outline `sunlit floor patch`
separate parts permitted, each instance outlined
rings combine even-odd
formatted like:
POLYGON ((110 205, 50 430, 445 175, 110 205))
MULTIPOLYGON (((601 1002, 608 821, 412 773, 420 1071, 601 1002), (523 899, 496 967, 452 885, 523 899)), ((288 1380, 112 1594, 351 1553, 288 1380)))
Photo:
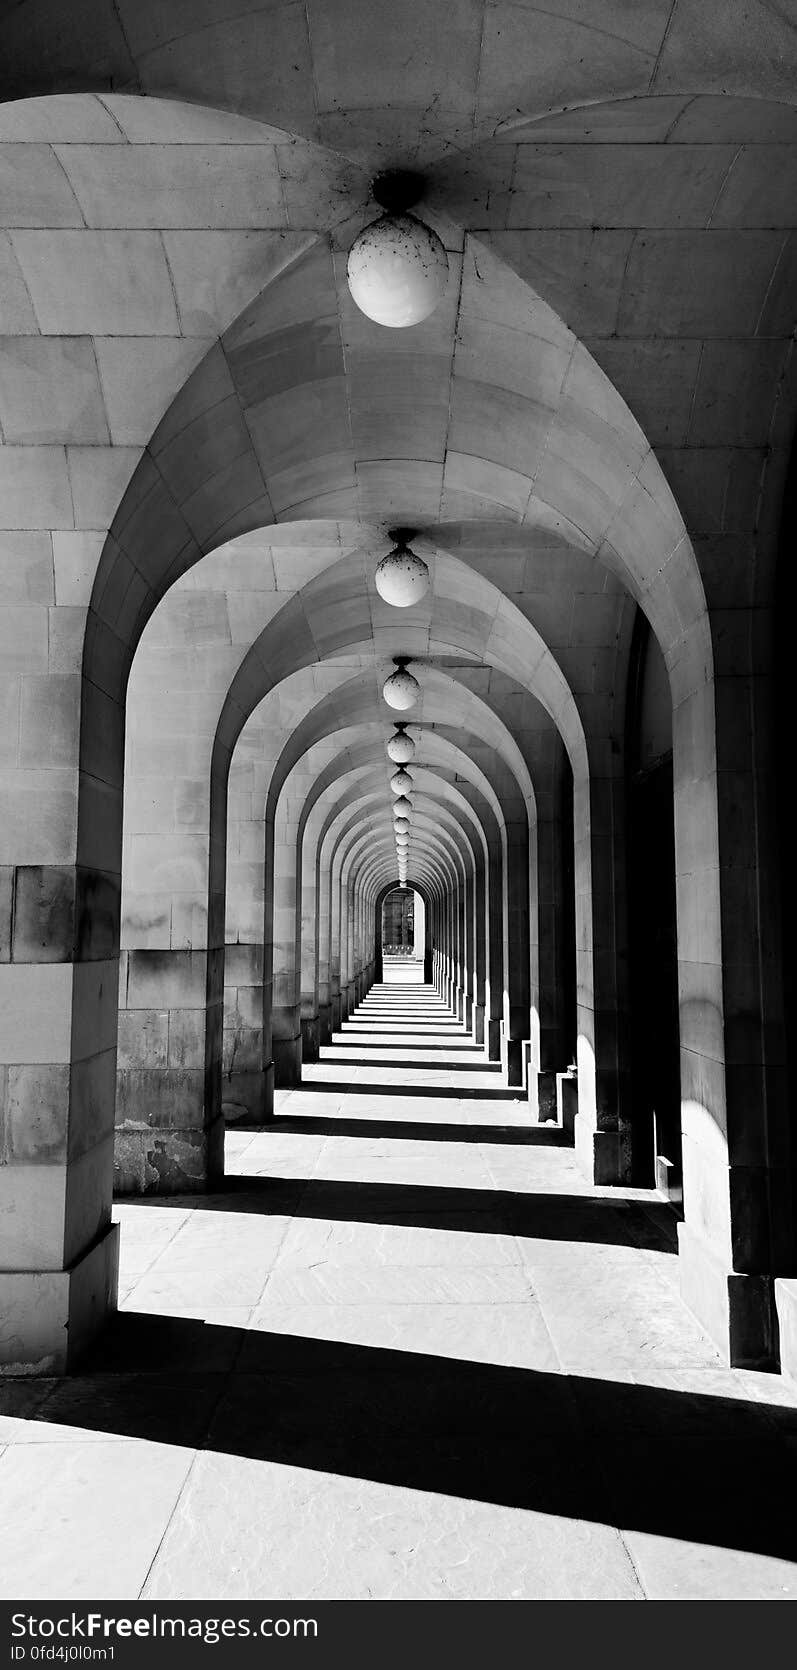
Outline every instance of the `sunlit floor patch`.
POLYGON ((16 1598, 462 1598, 797 1598, 797 1549, 793 1524, 797 1391, 778 1377, 728 1370, 679 1297, 673 1215, 648 1191, 589 1188, 561 1131, 536 1127, 433 993, 406 987, 444 1037, 415 1035, 411 1053, 367 1026, 387 998, 375 993, 295 1091, 278 1092, 273 1124, 228 1133, 226 1185, 208 1196, 122 1203, 121 1311, 79 1376, 60 1382, 12 1382, 0 1388, 0 1594, 16 1598), (366 1061, 345 1080, 348 1056, 366 1061))

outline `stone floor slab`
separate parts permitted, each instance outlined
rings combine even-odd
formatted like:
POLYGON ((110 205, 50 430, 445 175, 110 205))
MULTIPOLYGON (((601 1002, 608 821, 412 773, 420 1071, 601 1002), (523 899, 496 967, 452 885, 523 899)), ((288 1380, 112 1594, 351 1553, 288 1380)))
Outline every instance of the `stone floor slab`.
POLYGON ((193 1452, 174 1446, 119 1441, 89 1442, 77 1434, 73 1441, 10 1445, 0 1460, 0 1597, 17 1601, 68 1597, 72 1599, 137 1599, 189 1471, 193 1452))
POLYGON ((797 1390, 778 1376, 728 1370, 679 1298, 674 1213, 649 1191, 590 1187, 560 1129, 537 1127, 431 991, 409 986, 374 991, 294 1091, 277 1091, 273 1123, 227 1133, 227 1178, 214 1194, 120 1203, 122 1306, 78 1374, 64 1381, 0 1383, 0 1590, 13 1598, 318 1599, 795 1598, 797 1559, 792 1510, 797 1481, 797 1390))

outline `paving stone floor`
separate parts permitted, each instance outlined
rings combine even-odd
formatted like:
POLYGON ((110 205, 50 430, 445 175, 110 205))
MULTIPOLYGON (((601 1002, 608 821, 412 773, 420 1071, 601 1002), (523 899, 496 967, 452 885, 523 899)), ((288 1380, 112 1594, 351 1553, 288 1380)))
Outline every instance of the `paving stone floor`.
POLYGON ((15 1599, 616 1598, 797 1598, 797 1388, 776 1376, 728 1371, 678 1297, 674 1219, 651 1193, 590 1189, 556 1127, 535 1127, 430 988, 398 984, 375 989, 296 1091, 277 1094, 277 1116, 269 1129, 230 1131, 225 1190, 205 1197, 122 1203, 121 1311, 81 1373, 64 1381, 6 1381, 0 1391, 0 1596, 15 1599))

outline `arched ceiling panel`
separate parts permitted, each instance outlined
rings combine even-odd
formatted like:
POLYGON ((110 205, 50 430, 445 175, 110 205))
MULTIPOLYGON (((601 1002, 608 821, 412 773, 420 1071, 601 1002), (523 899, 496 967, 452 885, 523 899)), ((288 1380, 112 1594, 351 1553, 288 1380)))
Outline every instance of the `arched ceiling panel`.
POLYGON ((577 709, 564 677, 539 635, 514 606, 486 581, 474 579, 465 645, 447 639, 445 604, 431 591, 418 608, 402 612, 413 619, 398 624, 396 614, 369 591, 361 555, 344 558, 332 573, 322 573, 290 601, 260 636, 235 675, 219 726, 217 746, 230 754, 246 719, 269 688, 299 665, 332 655, 360 653, 364 644, 372 643, 377 622, 384 622, 382 643, 396 656, 406 649, 407 636, 416 630, 418 645, 427 644, 429 660, 433 642, 437 657, 463 654, 475 664, 491 663, 535 694, 560 727, 575 766, 585 767, 584 737, 577 709))
MULTIPOLYGON (((534 807, 534 789, 523 755, 495 713, 470 692, 463 689, 451 676, 432 667, 425 669, 420 699, 413 713, 411 733, 417 745, 417 755, 408 768, 413 772, 423 763, 426 731, 443 726, 459 731, 464 739, 472 736, 474 746, 487 746, 511 772, 529 809, 534 807)), ((369 726, 383 739, 383 747, 392 734, 392 716, 381 698, 381 685, 390 668, 376 668, 353 678, 316 704, 292 732, 279 759, 272 794, 300 758, 321 738, 337 734, 352 726, 369 726)), ((385 756, 385 769, 388 777, 396 768, 385 756)))
POLYGON ((235 0, 211 0, 199 7, 177 0, 86 0, 78 13, 66 14, 56 0, 30 0, 4 18, 3 97, 90 88, 180 96, 194 103, 221 105, 368 158, 407 161, 468 144, 502 124, 580 103, 659 91, 678 105, 680 94, 718 92, 751 93, 793 99, 793 39, 788 14, 759 0, 734 0, 708 9, 693 0, 651 0, 642 7, 601 0, 588 7, 555 0, 543 11, 515 0, 455 0, 454 5, 402 0, 312 0, 308 5, 259 0, 242 13, 235 0))
MULTIPOLYGON (((272 521, 278 516, 400 516, 431 527, 444 516, 508 518, 559 536, 594 555, 599 550, 655 617, 659 575, 667 562, 685 623, 701 618, 702 593, 680 517, 643 434, 612 386, 551 310, 487 251, 467 253, 455 333, 444 307, 431 317, 440 348, 434 400, 445 424, 445 444, 433 458, 411 456, 420 441, 412 400, 406 405, 407 456, 392 459, 389 439, 378 434, 382 410, 394 431, 401 400, 391 392, 405 349, 385 340, 402 334, 380 331, 358 316, 362 355, 342 339, 342 328, 353 305, 325 246, 318 244, 243 315, 188 383, 157 432, 119 509, 95 585, 95 634, 135 640, 163 588, 238 527, 272 521), (364 405, 378 456, 372 465, 361 455, 352 426, 360 366, 365 377, 364 405), (490 305, 503 316, 501 325, 490 319, 490 305), (294 283, 299 266, 307 285, 294 283)), ((672 615, 657 622, 666 643, 674 638, 672 615)), ((422 344, 430 368, 436 357, 422 344)))

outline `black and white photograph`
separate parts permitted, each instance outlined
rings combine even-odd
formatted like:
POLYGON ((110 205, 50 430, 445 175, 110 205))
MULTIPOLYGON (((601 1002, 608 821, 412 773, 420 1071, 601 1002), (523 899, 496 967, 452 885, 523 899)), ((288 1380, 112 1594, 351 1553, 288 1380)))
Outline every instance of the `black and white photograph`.
POLYGON ((537 1630, 522 1602, 797 1600, 797 840, 794 821, 797 525, 797 0, 0 0, 0 1606, 8 1660, 127 1663, 242 1662, 255 1651, 372 1663, 401 1638, 418 1661, 463 1664, 492 1602, 481 1666, 537 1630))

